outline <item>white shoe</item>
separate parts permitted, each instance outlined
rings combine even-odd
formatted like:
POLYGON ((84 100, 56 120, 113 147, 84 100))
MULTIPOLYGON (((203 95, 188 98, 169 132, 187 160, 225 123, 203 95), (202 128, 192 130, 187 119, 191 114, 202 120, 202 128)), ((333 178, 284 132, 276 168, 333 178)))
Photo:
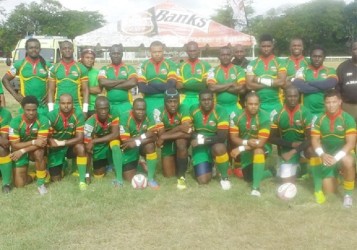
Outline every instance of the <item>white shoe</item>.
POLYGON ((38 191, 40 195, 44 195, 48 193, 48 191, 45 185, 43 183, 42 185, 38 187, 38 191))
POLYGON ((231 182, 227 179, 222 179, 220 182, 221 186, 223 190, 227 190, 231 189, 231 182))
POLYGON ((251 192, 251 194, 252 196, 261 197, 261 194, 259 190, 253 189, 251 192))
POLYGON ((346 208, 351 208, 353 204, 353 201, 352 196, 348 195, 345 195, 344 197, 343 206, 346 208))

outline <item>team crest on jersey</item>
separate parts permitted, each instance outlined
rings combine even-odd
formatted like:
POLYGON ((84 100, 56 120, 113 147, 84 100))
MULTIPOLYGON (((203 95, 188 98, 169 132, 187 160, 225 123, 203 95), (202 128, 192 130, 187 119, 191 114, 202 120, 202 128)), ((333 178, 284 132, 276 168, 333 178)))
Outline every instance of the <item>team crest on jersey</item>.
POLYGON ((327 78, 327 74, 326 73, 322 73, 320 76, 323 78, 327 78))
POLYGON ((147 125, 145 124, 143 124, 142 127, 143 130, 146 130, 147 129, 147 125))
POLYGON ((174 123, 178 125, 179 123, 180 125, 180 121, 176 119, 175 118, 174 123))
POLYGON ((37 127, 33 127, 32 129, 31 127, 31 131, 35 133, 39 130, 38 129, 37 127))
POLYGON ((336 128, 336 130, 341 131, 345 130, 344 129, 344 127, 340 125, 337 125, 336 128))
POLYGON ((121 75, 123 76, 127 76, 127 72, 125 71, 121 71, 121 75))
POLYGON ((202 70, 201 69, 197 69, 196 72, 198 74, 202 74, 202 70))
POLYGON ((257 130, 257 126, 253 124, 252 126, 251 124, 251 129, 255 131, 257 130))
POLYGON ((295 123, 297 126, 301 126, 302 124, 301 120, 296 120, 295 123))
POLYGON ((69 123, 68 126, 68 127, 72 129, 73 127, 74 129, 74 124, 73 123, 69 123))
POLYGON ((161 69, 161 73, 163 74, 167 74, 167 70, 165 69, 161 69))
POLYGON ((231 79, 235 80, 236 79, 236 75, 235 74, 231 74, 230 77, 231 79))
POLYGON ((207 123, 211 126, 216 126, 216 122, 211 120, 207 123))
POLYGON ((74 71, 72 71, 71 74, 76 77, 80 76, 79 75, 78 72, 74 71))
POLYGON ((276 66, 272 66, 270 67, 271 71, 272 71, 276 72, 277 70, 276 66))
POLYGON ((39 68, 39 73, 44 74, 46 74, 46 71, 45 70, 41 68, 40 70, 39 68))
POLYGON ((248 65, 246 69, 246 73, 253 73, 253 66, 249 65, 248 65))

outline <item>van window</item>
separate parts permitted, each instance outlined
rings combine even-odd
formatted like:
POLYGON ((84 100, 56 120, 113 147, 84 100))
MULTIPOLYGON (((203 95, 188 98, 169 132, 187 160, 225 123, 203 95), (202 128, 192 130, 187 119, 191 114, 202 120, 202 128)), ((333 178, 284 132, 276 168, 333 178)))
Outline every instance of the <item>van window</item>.
MULTIPOLYGON (((55 51, 54 49, 42 48, 40 54, 45 60, 46 61, 52 63, 54 63, 55 55, 55 51)), ((17 49, 15 52, 14 57, 14 61, 21 60, 26 57, 25 56, 26 50, 24 49, 17 49)))

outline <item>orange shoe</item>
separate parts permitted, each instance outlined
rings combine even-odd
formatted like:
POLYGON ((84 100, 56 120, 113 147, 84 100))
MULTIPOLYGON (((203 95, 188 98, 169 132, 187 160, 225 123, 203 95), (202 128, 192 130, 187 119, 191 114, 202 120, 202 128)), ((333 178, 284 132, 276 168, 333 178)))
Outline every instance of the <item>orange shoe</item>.
POLYGON ((233 171, 234 175, 238 176, 236 177, 239 178, 243 178, 243 173, 241 168, 235 168, 233 171))

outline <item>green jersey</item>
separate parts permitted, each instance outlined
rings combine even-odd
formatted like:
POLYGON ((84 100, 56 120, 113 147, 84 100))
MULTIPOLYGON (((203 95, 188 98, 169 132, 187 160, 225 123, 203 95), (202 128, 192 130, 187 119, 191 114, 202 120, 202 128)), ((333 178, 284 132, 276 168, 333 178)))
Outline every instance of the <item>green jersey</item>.
POLYGON ((66 117, 59 109, 56 109, 48 113, 48 117, 50 122, 50 133, 52 138, 60 140, 67 140, 75 137, 76 133, 83 133, 84 131, 84 124, 85 120, 83 115, 81 111, 76 113, 74 111, 66 117))
MULTIPOLYGON (((91 87, 95 87, 99 86, 98 80, 98 76, 99 70, 95 68, 91 68, 88 72, 88 84, 89 88, 91 87)), ((97 96, 97 94, 89 94, 89 105, 88 110, 95 110, 95 103, 97 96)))
MULTIPOLYGON (((336 78, 337 80, 337 77, 335 69, 329 67, 321 66, 321 67, 317 69, 313 67, 310 64, 304 71, 304 78, 306 82, 311 82, 316 81, 325 80, 328 78, 336 78)), ((304 94, 303 97, 303 105, 309 109, 312 114, 318 114, 323 113, 325 109, 324 106, 324 93, 325 92, 321 91, 320 92, 308 94, 304 94)))
POLYGON ((189 116, 183 117, 182 121, 191 121, 195 130, 196 134, 201 134, 208 137, 216 135, 218 130, 228 130, 229 124, 228 117, 229 117, 224 108, 216 104, 211 111, 207 114, 203 113, 199 105, 193 105, 190 109, 189 116))
POLYGON ((81 89, 81 85, 83 81, 88 81, 88 70, 83 64, 73 61, 69 63, 64 63, 66 62, 62 61, 50 67, 50 73, 49 78, 56 80, 56 85, 55 102, 59 103, 59 99, 62 94, 69 94, 72 96, 74 105, 82 105, 81 89))
MULTIPOLYGON (((177 68, 176 64, 172 61, 168 59, 164 59, 164 60, 158 63, 155 62, 151 59, 150 59, 143 62, 138 70, 138 82, 144 83, 149 85, 153 83, 158 84, 165 84, 170 80, 176 80, 177 78, 176 71, 177 73, 177 68)), ((161 94, 156 94, 150 95, 151 96, 160 97, 164 98, 164 93, 159 93, 161 94)), ((145 94, 148 96, 150 96, 148 94, 145 94)))
MULTIPOLYGON (((279 72, 286 72, 286 68, 285 68, 283 60, 273 55, 267 58, 260 57, 250 62, 247 68, 246 74, 252 76, 271 79, 277 79, 279 72)), ((279 87, 272 87, 264 86, 264 88, 257 90, 257 95, 258 93, 262 105, 269 104, 276 104, 281 103, 279 96, 279 87)))
POLYGON ((11 120, 10 124, 9 135, 9 140, 12 142, 18 142, 16 141, 25 142, 30 141, 38 138, 42 138, 47 139, 49 130, 49 121, 47 117, 45 116, 39 115, 36 119, 35 121, 31 122, 26 119, 25 115, 19 115, 17 116, 11 120))
MULTIPOLYGON (((100 138, 107 135, 111 133, 113 127, 119 126, 119 119, 120 118, 109 115, 107 120, 103 123, 98 119, 97 114, 94 114, 86 120, 84 127, 84 142, 87 143, 91 142, 93 138, 100 138)), ((101 143, 104 144, 109 144, 107 143, 101 143)))
POLYGON ((146 116, 144 120, 140 122, 136 120, 132 112, 133 111, 129 111, 125 113, 121 119, 120 130, 120 139, 123 141, 130 139, 132 137, 136 137, 142 134, 155 127, 155 125, 153 121, 150 117, 146 116))
MULTIPOLYGON (((219 84, 235 83, 238 85, 245 85, 245 71, 240 67, 233 64, 230 64, 227 66, 220 65, 210 70, 207 81, 208 84, 216 84, 221 85, 219 84)), ((235 94, 225 91, 216 93, 216 98, 217 104, 222 105, 236 105, 239 100, 239 95, 235 94)))
POLYGON ((299 70, 303 70, 307 68, 309 64, 309 61, 306 57, 302 56, 296 58, 292 56, 291 56, 287 58, 285 62, 285 67, 287 71, 287 77, 295 77, 296 72, 299 70))
POLYGON ((313 123, 311 132, 311 136, 321 138, 321 144, 324 151, 328 153, 333 155, 343 148, 346 142, 346 136, 352 135, 355 136, 356 132, 356 124, 354 118, 346 112, 340 110, 334 115, 329 115, 325 113, 319 115, 313 123))
POLYGON ((27 57, 22 60, 15 62, 7 73, 9 75, 12 77, 19 76, 20 82, 20 89, 21 95, 26 96, 30 95, 35 96, 37 100, 38 100, 41 104, 47 93, 47 86, 48 70, 51 65, 47 62, 44 68, 40 60, 41 59, 33 60, 29 57, 27 57))
POLYGON ((4 107, 0 107, 0 136, 4 136, 7 137, 9 133, 9 128, 10 122, 12 118, 10 111, 9 111, 5 108, 4 107))
POLYGON ((4 94, 2 84, 1 82, 0 87, 0 95, 3 94, 4 94))
POLYGON ((164 106, 153 111, 152 118, 155 124, 155 126, 158 130, 162 128, 165 128, 165 130, 169 130, 172 129, 181 124, 183 117, 188 117, 189 113, 188 107, 184 105, 180 105, 179 108, 175 114, 171 114, 166 110, 164 106))
MULTIPOLYGON (((128 80, 133 78, 137 78, 136 70, 133 66, 122 63, 118 65, 116 65, 110 64, 110 65, 102 67, 100 71, 99 70, 98 78, 104 78, 112 80, 128 80)), ((131 92, 125 89, 119 89, 114 88, 110 89, 107 89, 107 97, 110 103, 113 104, 124 102, 130 102, 132 101, 132 97, 131 92)))

